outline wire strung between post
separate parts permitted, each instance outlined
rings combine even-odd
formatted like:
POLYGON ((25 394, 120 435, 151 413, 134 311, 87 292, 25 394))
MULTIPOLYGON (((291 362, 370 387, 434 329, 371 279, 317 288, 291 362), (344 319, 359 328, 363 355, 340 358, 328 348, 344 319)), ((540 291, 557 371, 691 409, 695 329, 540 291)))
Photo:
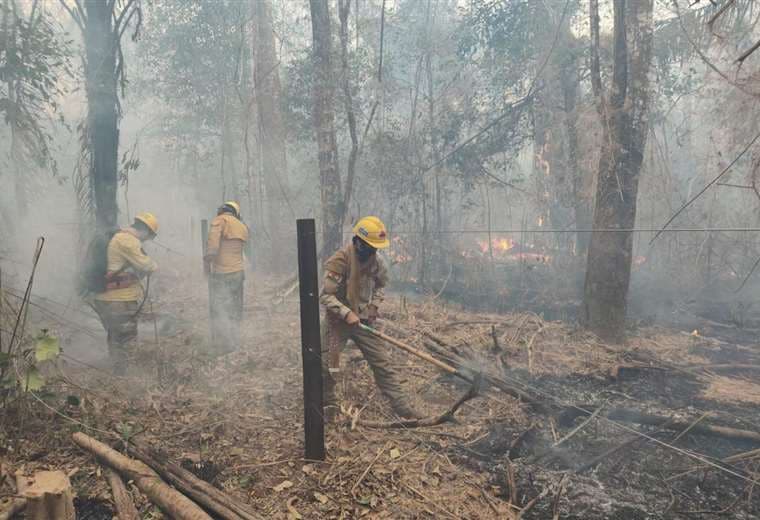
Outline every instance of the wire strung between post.
MULTIPOLYGON (((760 232, 760 227, 735 228, 729 227, 724 228, 670 228, 663 230, 659 228, 613 228, 591 229, 547 229, 543 228, 531 229, 518 229, 520 228, 481 230, 437 230, 432 231, 410 230, 388 230, 388 235, 426 235, 449 234, 476 234, 499 233, 652 233, 661 231, 667 233, 708 232, 760 232)), ((352 235, 353 231, 344 231, 343 234, 352 235)), ((321 230, 317 234, 323 234, 321 230)))

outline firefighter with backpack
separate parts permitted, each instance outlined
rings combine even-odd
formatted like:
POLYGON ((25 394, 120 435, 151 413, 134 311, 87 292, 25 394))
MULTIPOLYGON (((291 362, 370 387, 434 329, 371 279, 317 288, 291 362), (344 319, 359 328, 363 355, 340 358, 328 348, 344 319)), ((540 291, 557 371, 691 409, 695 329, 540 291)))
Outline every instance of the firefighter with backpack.
POLYGON ((137 215, 131 226, 107 234, 102 243, 105 254, 96 252, 93 254, 104 257, 99 274, 97 266, 91 286, 101 289, 95 291, 93 305, 107 333, 107 340, 114 373, 121 376, 125 373, 136 346, 137 334, 137 318, 146 296, 140 279, 157 270, 157 264, 142 250, 142 243, 155 238, 158 230, 158 221, 153 214, 145 212, 137 215))

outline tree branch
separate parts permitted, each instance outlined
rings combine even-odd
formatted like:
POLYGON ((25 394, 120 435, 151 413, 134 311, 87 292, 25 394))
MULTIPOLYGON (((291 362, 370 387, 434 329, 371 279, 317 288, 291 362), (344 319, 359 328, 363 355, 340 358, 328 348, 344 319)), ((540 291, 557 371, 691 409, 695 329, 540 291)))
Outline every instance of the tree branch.
POLYGON ((599 49, 600 45, 598 0, 590 0, 589 5, 590 35, 591 33, 590 41, 591 45, 590 50, 591 57, 590 72, 590 78, 592 86, 593 95, 597 100, 597 106, 600 102, 603 94, 602 87, 600 66, 599 49))
POLYGON ((727 0, 725 4, 710 18, 707 24, 710 29, 710 31, 714 33, 713 26, 717 19, 722 16, 735 1, 736 0, 727 0))
POLYGON ((130 9, 133 13, 135 10, 139 10, 139 8, 131 9, 137 0, 128 0, 127 3, 115 21, 115 25, 114 30, 120 34, 124 33, 120 29, 126 15, 128 15, 127 21, 124 26, 126 26, 131 18, 132 14, 130 13, 130 9))
POLYGON ((612 106, 618 108, 623 106, 627 94, 628 62, 628 50, 626 28, 626 19, 625 15, 626 5, 626 0, 614 0, 614 36, 613 85, 610 100, 612 106))
POLYGON ((80 17, 78 13, 78 6, 76 11, 69 7, 65 0, 58 0, 63 7, 69 14, 78 26, 84 35, 85 29, 85 25, 80 17))

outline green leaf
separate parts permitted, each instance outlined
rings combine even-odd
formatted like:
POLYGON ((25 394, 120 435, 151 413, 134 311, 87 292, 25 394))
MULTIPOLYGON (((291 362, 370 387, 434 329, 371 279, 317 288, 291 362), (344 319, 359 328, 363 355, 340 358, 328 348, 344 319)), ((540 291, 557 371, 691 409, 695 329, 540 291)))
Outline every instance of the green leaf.
POLYGON ((36 367, 31 367, 27 372, 25 376, 25 381, 23 384, 24 389, 28 391, 39 391, 44 387, 45 383, 44 377, 40 374, 36 367))
POLYGON ((37 337, 37 341, 35 347, 35 357, 38 363, 39 362, 56 359, 60 353, 60 344, 58 338, 51 336, 44 332, 37 337))

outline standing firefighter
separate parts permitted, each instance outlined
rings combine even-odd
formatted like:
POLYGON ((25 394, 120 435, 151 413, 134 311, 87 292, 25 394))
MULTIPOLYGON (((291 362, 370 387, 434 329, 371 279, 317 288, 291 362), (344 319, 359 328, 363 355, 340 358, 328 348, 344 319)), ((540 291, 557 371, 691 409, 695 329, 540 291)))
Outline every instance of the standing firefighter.
POLYGON ((220 354, 227 354, 238 349, 240 342, 240 323, 242 318, 245 271, 244 251, 249 235, 248 227, 240 220, 240 205, 236 202, 230 201, 224 203, 218 210, 217 215, 211 223, 209 232, 205 259, 210 278, 211 339, 212 345, 220 354))
POLYGON ((387 271, 383 262, 376 254, 377 249, 383 249, 389 246, 384 224, 378 217, 370 216, 360 219, 353 229, 354 236, 351 243, 338 250, 325 264, 325 273, 320 301, 326 308, 326 345, 329 350, 328 370, 325 376, 325 399, 329 415, 334 415, 337 405, 335 376, 340 372, 340 352, 349 338, 353 340, 371 367, 377 385, 389 401, 393 409, 400 417, 415 418, 420 417, 412 406, 403 390, 399 376, 391 366, 386 347, 381 340, 358 327, 359 322, 372 326, 378 316, 378 308, 384 297, 384 289, 388 280, 387 271))
POLYGON ((95 295, 94 306, 106 331, 110 357, 112 358, 114 374, 121 375, 125 373, 131 357, 135 352, 137 337, 137 317, 145 296, 141 282, 141 278, 157 270, 157 264, 142 250, 142 243, 155 237, 158 230, 158 221, 152 213, 140 213, 135 218, 132 226, 116 231, 107 243, 105 256, 106 262, 102 291, 95 295))

